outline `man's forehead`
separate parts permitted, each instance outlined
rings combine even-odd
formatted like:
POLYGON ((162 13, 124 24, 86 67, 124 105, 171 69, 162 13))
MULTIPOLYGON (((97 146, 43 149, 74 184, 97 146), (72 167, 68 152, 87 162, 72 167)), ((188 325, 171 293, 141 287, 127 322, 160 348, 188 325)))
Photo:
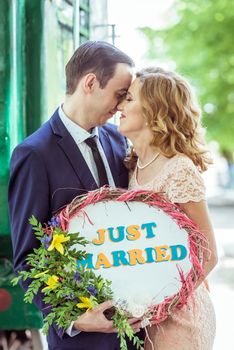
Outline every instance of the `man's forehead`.
POLYGON ((131 78, 129 75, 128 79, 125 79, 123 78, 119 80, 111 79, 107 85, 106 84, 106 88, 112 89, 113 90, 118 93, 126 93, 128 89, 131 84, 131 78))
POLYGON ((126 79, 123 78, 118 81, 114 81, 108 86, 111 87, 117 92, 120 93, 126 93, 128 89, 131 84, 131 80, 132 80, 131 76, 127 76, 129 77, 126 79))
POLYGON ((110 90, 115 93, 124 94, 128 89, 131 83, 133 74, 132 69, 131 67, 126 64, 117 64, 116 69, 114 76, 110 79, 105 87, 105 89, 110 90))
POLYGON ((132 67, 129 65, 125 63, 117 63, 116 66, 115 71, 115 75, 122 74, 130 74, 132 77, 133 73, 133 67, 132 67))

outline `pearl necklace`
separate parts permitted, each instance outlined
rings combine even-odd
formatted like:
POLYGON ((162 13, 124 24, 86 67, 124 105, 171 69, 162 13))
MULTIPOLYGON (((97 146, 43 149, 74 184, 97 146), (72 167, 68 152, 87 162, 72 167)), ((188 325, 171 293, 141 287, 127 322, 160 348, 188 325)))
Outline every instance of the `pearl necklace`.
POLYGON ((140 165, 139 157, 137 160, 137 168, 142 170, 143 169, 147 167, 157 159, 160 154, 160 152, 156 154, 148 163, 144 165, 140 165))

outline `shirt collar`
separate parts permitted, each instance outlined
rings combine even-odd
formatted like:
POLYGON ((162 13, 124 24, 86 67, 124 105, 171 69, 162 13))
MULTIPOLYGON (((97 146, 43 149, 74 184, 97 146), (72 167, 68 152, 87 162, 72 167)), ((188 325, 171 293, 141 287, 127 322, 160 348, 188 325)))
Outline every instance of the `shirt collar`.
POLYGON ((76 141, 78 143, 84 142, 87 139, 93 137, 99 137, 98 128, 99 127, 95 127, 93 128, 91 133, 90 133, 74 122, 66 115, 62 108, 62 105, 61 105, 58 110, 59 116, 61 120, 71 135, 76 141))

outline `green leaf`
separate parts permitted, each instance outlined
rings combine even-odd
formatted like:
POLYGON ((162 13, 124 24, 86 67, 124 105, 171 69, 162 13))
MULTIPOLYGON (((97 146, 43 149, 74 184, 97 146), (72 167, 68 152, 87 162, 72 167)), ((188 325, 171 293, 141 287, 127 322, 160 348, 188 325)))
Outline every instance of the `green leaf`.
POLYGON ((33 226, 37 226, 38 225, 38 221, 33 214, 29 219, 29 223, 33 226))
POLYGON ((11 284, 14 286, 16 286, 19 282, 19 281, 21 278, 21 276, 17 276, 19 277, 16 277, 11 280, 11 284))

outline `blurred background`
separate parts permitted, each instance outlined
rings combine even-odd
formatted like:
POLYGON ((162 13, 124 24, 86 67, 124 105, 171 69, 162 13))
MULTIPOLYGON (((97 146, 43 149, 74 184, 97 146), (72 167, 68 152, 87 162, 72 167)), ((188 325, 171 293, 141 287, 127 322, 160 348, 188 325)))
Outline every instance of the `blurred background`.
MULTIPOLYGON (((217 315, 217 333, 214 350, 234 350, 234 344, 232 316, 234 312, 234 75, 234 48, 233 44, 234 20, 234 2, 225 0, 167 0, 161 1, 147 0, 0 0, 0 350, 46 349, 45 341, 40 331, 42 322, 40 313, 31 305, 24 304, 22 288, 10 286, 10 281, 13 276, 10 231, 7 204, 7 188, 10 156, 14 147, 50 117, 56 107, 62 102, 65 89, 64 67, 75 48, 88 39, 108 41, 126 52, 135 60, 137 69, 151 64, 175 70, 185 75, 194 88, 199 99, 203 114, 203 124, 206 128, 206 138, 214 159, 214 164, 204 175, 207 188, 207 197, 218 246, 219 262, 209 279, 210 288, 217 315)), ((112 121, 118 124, 118 115, 112 121)))

